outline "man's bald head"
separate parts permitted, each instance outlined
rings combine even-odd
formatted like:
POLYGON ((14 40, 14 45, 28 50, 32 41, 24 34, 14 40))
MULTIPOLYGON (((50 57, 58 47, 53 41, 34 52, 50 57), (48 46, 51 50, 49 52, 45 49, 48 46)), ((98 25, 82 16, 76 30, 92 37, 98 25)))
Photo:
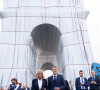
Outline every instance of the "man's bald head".
POLYGON ((93 69, 91 72, 92 77, 93 76, 95 76, 95 71, 93 69))

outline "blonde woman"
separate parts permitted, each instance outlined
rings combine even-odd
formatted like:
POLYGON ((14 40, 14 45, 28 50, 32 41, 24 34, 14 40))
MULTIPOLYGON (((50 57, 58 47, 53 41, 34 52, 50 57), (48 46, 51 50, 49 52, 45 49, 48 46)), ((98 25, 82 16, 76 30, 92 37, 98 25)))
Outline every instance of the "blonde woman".
POLYGON ((35 80, 34 78, 32 82, 32 86, 31 90, 46 90, 47 86, 47 81, 48 80, 44 79, 43 71, 41 70, 40 70, 36 73, 35 78, 35 80))

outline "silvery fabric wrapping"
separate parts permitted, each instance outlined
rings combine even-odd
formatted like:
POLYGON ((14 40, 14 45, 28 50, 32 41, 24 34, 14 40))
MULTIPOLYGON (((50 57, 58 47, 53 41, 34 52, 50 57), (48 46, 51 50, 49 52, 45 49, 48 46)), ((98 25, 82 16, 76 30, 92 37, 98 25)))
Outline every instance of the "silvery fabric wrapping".
MULTIPOLYGON (((4 2, 4 9, 0 12, 0 16, 2 19, 2 29, 0 39, 0 85, 6 87, 11 83, 10 79, 14 77, 18 79, 19 82, 22 82, 23 85, 27 83, 30 87, 33 78, 37 69, 41 69, 41 66, 46 63, 51 63, 53 65, 57 65, 59 68, 59 73, 63 74, 65 79, 70 80, 74 83, 75 82, 75 78, 79 76, 79 71, 81 68, 84 72, 84 76, 88 78, 89 74, 90 66, 93 60, 90 43, 88 36, 88 32, 86 23, 86 19, 89 13, 89 11, 83 8, 83 0, 3 0, 4 2), (59 45, 58 43, 57 48, 56 52, 53 52, 52 48, 50 48, 51 52, 47 54, 48 51, 46 51, 42 49, 42 51, 40 49, 38 50, 31 36, 31 32, 33 31, 36 26, 40 25, 41 24, 47 24, 54 25, 60 32, 61 34, 58 40, 55 36, 53 43, 51 40, 47 40, 50 45, 54 45, 55 41, 59 40, 59 45), (42 56, 41 52, 44 52, 42 56), (46 58, 48 57, 49 59, 46 58)), ((49 37, 53 37, 53 36, 52 32, 49 37)), ((43 44, 46 47, 47 42, 43 44)), ((55 34, 58 33, 57 29, 55 33, 55 34)), ((40 46, 42 42, 43 41, 40 41, 40 46)), ((37 36, 39 41, 40 38, 37 36)), ((46 32, 45 34, 41 36, 45 36, 46 32)))

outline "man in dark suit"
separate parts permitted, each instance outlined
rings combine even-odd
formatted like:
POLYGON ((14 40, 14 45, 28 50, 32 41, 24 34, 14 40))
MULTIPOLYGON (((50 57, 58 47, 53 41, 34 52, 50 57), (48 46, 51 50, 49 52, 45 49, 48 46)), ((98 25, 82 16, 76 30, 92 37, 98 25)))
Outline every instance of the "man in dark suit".
POLYGON ((90 90, 100 90, 99 88, 100 84, 100 79, 99 78, 95 76, 95 72, 93 71, 91 71, 91 76, 88 80, 88 81, 90 85, 90 90))
POLYGON ((53 66, 52 70, 53 74, 52 76, 48 78, 48 90, 64 90, 66 86, 65 80, 64 79, 62 75, 58 74, 58 67, 57 66, 53 66))
POLYGON ((88 84, 89 86, 88 80, 84 77, 83 76, 83 71, 81 69, 79 72, 80 77, 76 78, 75 84, 76 88, 76 90, 88 90, 88 84))

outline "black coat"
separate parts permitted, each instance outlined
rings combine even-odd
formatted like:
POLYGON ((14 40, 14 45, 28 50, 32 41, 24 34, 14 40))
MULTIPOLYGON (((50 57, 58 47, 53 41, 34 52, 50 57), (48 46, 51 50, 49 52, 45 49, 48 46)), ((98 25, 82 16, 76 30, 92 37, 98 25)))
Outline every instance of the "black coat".
MULTIPOLYGON (((31 90, 39 90, 38 80, 36 79, 35 78, 32 82, 32 85, 31 90)), ((46 79, 42 79, 42 89, 41 90, 44 88, 47 88, 47 80, 46 79)))

